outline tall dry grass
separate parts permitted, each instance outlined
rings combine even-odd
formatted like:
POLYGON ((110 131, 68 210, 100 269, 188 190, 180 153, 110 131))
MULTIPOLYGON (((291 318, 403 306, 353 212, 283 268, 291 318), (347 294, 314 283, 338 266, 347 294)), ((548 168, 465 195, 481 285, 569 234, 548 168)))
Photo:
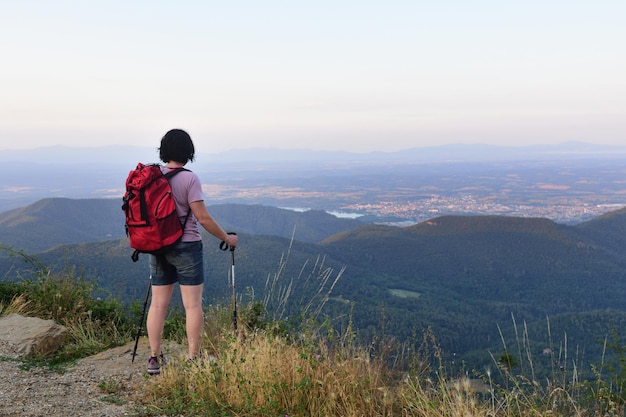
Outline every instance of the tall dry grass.
POLYGON ((169 412, 180 412, 184 410, 191 415, 200 415, 211 412, 238 415, 342 416, 393 415, 394 406, 390 390, 378 369, 364 352, 352 351, 349 357, 340 357, 348 352, 331 352, 323 344, 315 348, 295 345, 280 337, 274 337, 265 333, 252 335, 246 338, 232 338, 225 343, 217 356, 209 357, 195 363, 181 363, 177 366, 165 367, 162 375, 151 387, 152 400, 169 412))
POLYGON ((356 417, 383 416, 456 417, 589 416, 588 410, 582 410, 565 390, 558 388, 548 391, 527 388, 530 381, 512 377, 512 386, 507 390, 487 380, 483 382, 467 375, 453 379, 446 377, 442 364, 436 369, 431 369, 430 365, 416 361, 411 368, 402 373, 389 367, 389 361, 372 354, 372 349, 353 344, 348 334, 338 338, 338 342, 331 346, 312 335, 301 337, 298 343, 283 336, 276 336, 267 330, 251 334, 225 337, 211 355, 192 362, 177 358, 163 368, 161 376, 150 381, 146 401, 154 415, 214 416, 337 416, 356 417))
MULTIPOLYGON (((358 345, 350 327, 331 338, 327 338, 328 329, 318 332, 313 325, 306 325, 298 335, 279 333, 272 326, 254 331, 242 330, 235 336, 224 320, 222 330, 218 333, 215 323, 204 359, 191 362, 179 357, 163 368, 162 375, 151 380, 146 397, 149 413, 156 415, 215 416, 312 416, 497 417, 611 417, 624 416, 626 411, 616 386, 598 373, 598 381, 577 381, 575 363, 569 371, 557 368, 546 382, 533 379, 533 360, 524 330, 513 344, 513 352, 522 353, 527 376, 520 373, 521 366, 494 357, 494 370, 481 375, 471 371, 450 376, 435 337, 430 330, 425 331, 418 349, 409 351, 401 343, 394 346, 383 343, 368 346, 358 345)), ((509 352, 503 338, 505 353, 509 352)))
MULTIPOLYGON (((513 316, 516 339, 511 352, 502 336, 504 353, 499 359, 493 358, 495 373, 455 372, 453 377, 447 374, 442 353, 431 330, 426 330, 416 348, 410 349, 404 344, 382 339, 365 346, 357 344, 351 322, 341 331, 322 317, 322 311, 343 271, 336 274, 320 258, 311 264, 305 263, 296 277, 284 276, 291 246, 279 263, 276 274, 268 275, 264 294, 259 303, 252 296, 240 313, 244 315, 260 306, 271 307, 272 314, 261 326, 258 319, 243 320, 256 326, 241 326, 236 334, 229 323, 228 305, 215 307, 208 312, 204 344, 206 351, 203 359, 190 362, 182 358, 176 358, 163 368, 161 376, 151 380, 146 397, 147 409, 155 415, 214 416, 248 416, 367 417, 371 416, 436 417, 556 417, 615 417, 624 415, 624 404, 615 400, 613 388, 598 377, 599 382, 585 387, 578 379, 576 364, 570 369, 554 369, 548 381, 537 381, 526 326, 520 332, 513 316), (301 307, 298 317, 299 325, 284 324, 295 303, 301 307), (311 299, 292 300, 294 293, 309 294, 311 299)), ((567 362, 567 346, 557 354, 567 362)))

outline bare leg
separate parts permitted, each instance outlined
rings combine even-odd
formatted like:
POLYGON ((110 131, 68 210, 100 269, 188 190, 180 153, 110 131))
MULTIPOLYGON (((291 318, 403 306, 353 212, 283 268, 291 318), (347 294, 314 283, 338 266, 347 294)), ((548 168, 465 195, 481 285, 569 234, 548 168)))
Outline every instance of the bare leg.
POLYGON ((161 339, 163 331, 165 318, 167 310, 173 292, 174 284, 161 286, 152 286, 152 297, 147 319, 147 329, 151 352, 151 356, 157 356, 161 354, 161 339))
POLYGON ((188 343, 189 357, 194 358, 200 353, 201 343, 201 337, 204 325, 204 314, 202 304, 203 284, 190 286, 186 285, 180 285, 182 299, 186 314, 186 328, 188 343))

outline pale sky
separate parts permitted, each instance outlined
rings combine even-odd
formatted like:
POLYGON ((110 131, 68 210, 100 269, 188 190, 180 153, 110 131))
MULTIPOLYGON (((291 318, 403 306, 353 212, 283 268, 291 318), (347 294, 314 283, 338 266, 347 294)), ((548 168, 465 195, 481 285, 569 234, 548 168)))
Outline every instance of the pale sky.
POLYGON ((131 145, 156 147, 161 136, 172 127, 187 129, 202 152, 258 147, 367 151, 388 151, 450 143, 482 143, 508 145, 552 144, 576 140, 599 144, 626 145, 626 0, 411 0, 339 0, 173 1, 0 0, 0 150, 56 145, 77 146, 131 145))

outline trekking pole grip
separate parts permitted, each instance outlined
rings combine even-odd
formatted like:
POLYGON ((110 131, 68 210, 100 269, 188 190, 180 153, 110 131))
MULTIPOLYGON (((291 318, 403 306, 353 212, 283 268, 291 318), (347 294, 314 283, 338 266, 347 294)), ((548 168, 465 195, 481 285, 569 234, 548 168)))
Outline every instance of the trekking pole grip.
MULTIPOLYGON (((234 247, 230 247, 225 241, 221 241, 220 245, 219 246, 221 250, 225 251, 229 249, 230 249, 231 252, 235 250, 235 248, 234 247)), ((238 235, 234 232, 229 232, 226 234, 231 235, 238 235)))

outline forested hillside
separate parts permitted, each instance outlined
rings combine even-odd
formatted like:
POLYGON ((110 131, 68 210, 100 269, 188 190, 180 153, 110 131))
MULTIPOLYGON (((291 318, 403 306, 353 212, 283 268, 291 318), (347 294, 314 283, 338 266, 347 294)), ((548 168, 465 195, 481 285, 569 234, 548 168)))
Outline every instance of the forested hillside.
MULTIPOLYGON (((0 242, 30 253, 45 251, 58 245, 102 241, 125 237, 124 216, 121 199, 81 199, 47 198, 22 208, 0 213, 0 242)), ((340 219, 323 211, 315 210, 300 212, 259 205, 222 204, 208 206, 209 211, 226 230, 243 233, 282 236, 290 238, 294 236, 297 240, 307 242, 318 242, 334 234, 361 226, 362 222, 352 219, 340 219)))
MULTIPOLYGON (((626 210, 619 210, 576 226, 561 225, 546 219, 493 216, 445 216, 407 227, 364 225, 335 218, 321 212, 298 213, 260 206, 217 206, 209 208, 240 236, 240 245, 236 251, 238 291, 243 302, 253 299, 266 301, 269 307, 277 306, 272 300, 290 290, 290 298, 283 314, 297 314, 324 282, 327 290, 340 275, 324 311, 338 327, 351 318, 362 338, 391 337, 401 341, 415 340, 426 328, 432 328, 445 353, 467 361, 474 366, 487 366, 491 358, 489 353, 503 350, 500 333, 513 344, 516 327, 523 330, 541 364, 543 349, 564 344, 583 352, 587 363, 597 360, 603 351, 600 341, 613 329, 622 330, 626 324, 626 255, 623 249, 626 226, 626 210), (301 242, 301 234, 308 236, 309 242, 301 242), (290 240, 295 227, 295 240, 290 240)), ((143 255, 137 263, 132 263, 126 237, 55 247, 35 254, 42 262, 60 268, 75 264, 110 294, 127 302, 141 298, 147 282, 147 257, 143 255)), ((24 212, 20 222, 16 212, 0 216, 1 231, 12 230, 24 241, 55 242, 53 234, 69 225, 53 222, 44 227, 27 226, 30 219, 40 222, 53 218, 60 202, 51 201, 24 212)), ((205 236, 207 287, 206 300, 216 302, 229 295, 228 278, 231 257, 220 250, 214 237, 205 236)), ((2 276, 9 277, 19 268, 16 259, 3 258, 0 262, 2 276)), ((85 201, 64 201, 64 213, 83 212, 85 201)), ((107 227, 93 224, 81 232, 96 234, 107 227)), ((16 245, 10 241, 1 241, 5 245, 16 245)), ((77 222, 83 221, 80 215, 75 215, 77 222)))

